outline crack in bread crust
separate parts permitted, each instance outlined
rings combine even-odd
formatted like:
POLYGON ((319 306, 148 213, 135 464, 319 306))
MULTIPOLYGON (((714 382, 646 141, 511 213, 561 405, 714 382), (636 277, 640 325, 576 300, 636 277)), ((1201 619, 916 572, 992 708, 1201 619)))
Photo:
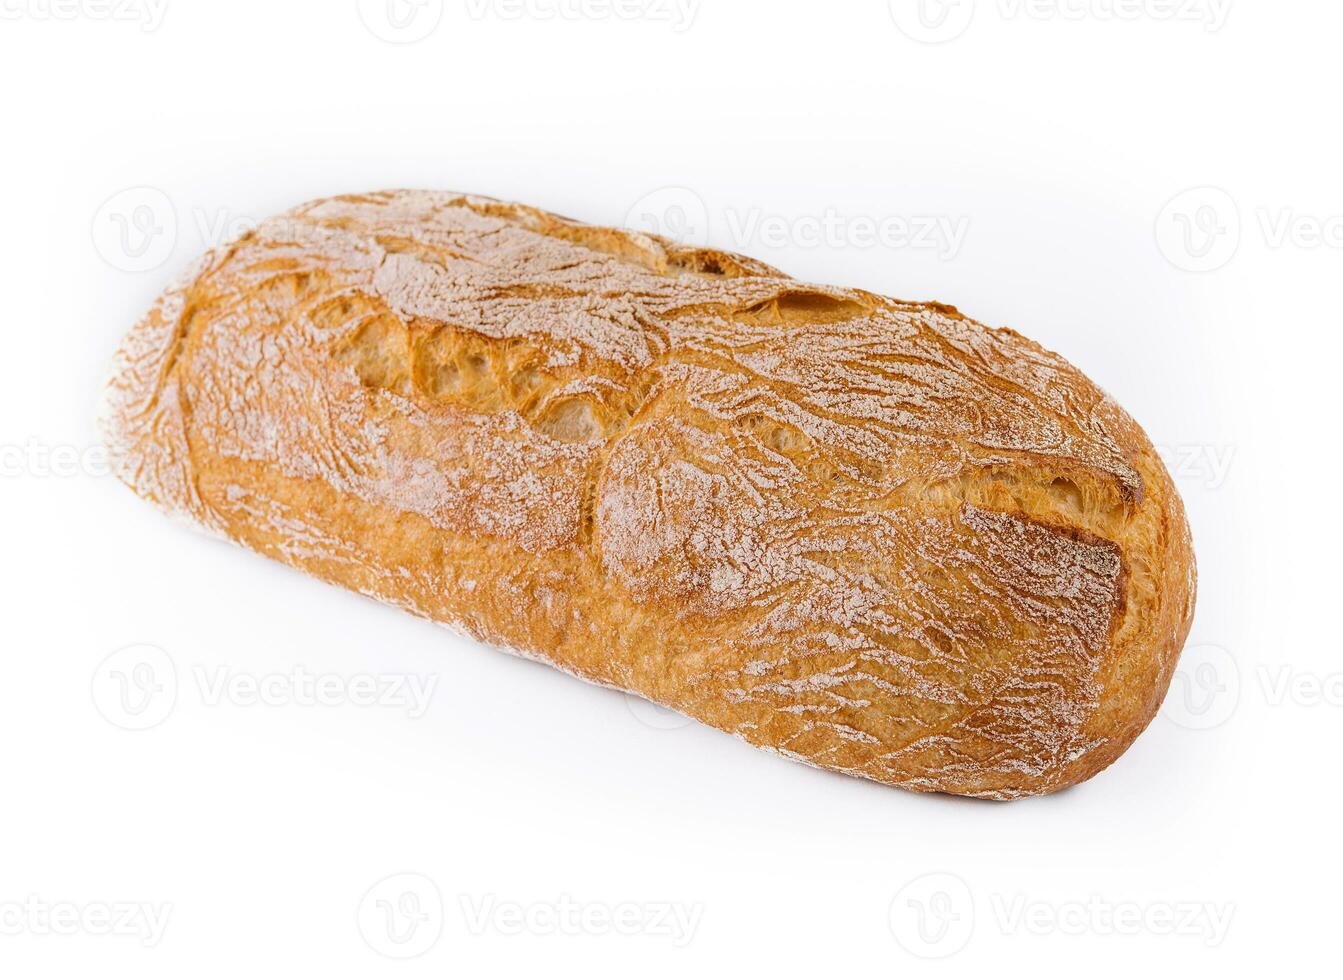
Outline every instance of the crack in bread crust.
POLYGON ((595 681, 639 693, 792 759, 911 788, 1006 798, 1052 791, 1085 779, 1114 760, 1151 719, 1167 686, 1193 610, 1193 558, 1180 499, 1141 428, 1069 363, 1011 331, 986 328, 947 307, 798 282, 752 259, 572 221, 524 206, 447 193, 397 191, 315 201, 273 220, 204 259, 157 303, 123 345, 108 395, 106 430, 118 474, 141 494, 177 514, 274 558, 595 681))

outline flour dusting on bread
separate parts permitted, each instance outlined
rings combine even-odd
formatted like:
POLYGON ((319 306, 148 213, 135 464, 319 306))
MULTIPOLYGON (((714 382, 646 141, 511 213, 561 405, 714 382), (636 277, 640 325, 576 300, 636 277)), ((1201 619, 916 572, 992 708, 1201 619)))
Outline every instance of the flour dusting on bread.
POLYGON ((109 394, 108 436, 118 474, 143 496, 259 552, 596 682, 637 693, 793 759, 909 788, 1005 798, 1049 792, 1085 779, 1113 761, 1149 722, 1164 694, 1192 615, 1193 557, 1180 500, 1145 434, 1119 407, 1066 361, 1009 330, 991 330, 947 307, 798 282, 755 260, 621 230, 591 227, 528 207, 451 193, 395 191, 315 201, 274 219, 205 258, 152 309, 124 343, 109 394))

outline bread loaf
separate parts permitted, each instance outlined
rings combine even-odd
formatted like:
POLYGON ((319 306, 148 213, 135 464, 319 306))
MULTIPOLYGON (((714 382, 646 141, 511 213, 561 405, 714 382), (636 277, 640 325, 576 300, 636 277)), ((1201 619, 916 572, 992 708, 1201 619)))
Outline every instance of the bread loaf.
POLYGON ((1004 799, 1055 791, 1090 777, 1116 759, 1157 712, 1191 621, 1195 578, 1188 524, 1170 478, 1139 425, 1068 362, 1009 330, 988 328, 941 304, 897 301, 857 290, 804 284, 749 258, 565 219, 533 208, 449 193, 398 191, 327 199, 301 206, 209 254, 163 295, 123 343, 108 394, 105 430, 117 474, 140 495, 252 550, 583 678, 640 695, 794 760, 911 789, 1004 799))

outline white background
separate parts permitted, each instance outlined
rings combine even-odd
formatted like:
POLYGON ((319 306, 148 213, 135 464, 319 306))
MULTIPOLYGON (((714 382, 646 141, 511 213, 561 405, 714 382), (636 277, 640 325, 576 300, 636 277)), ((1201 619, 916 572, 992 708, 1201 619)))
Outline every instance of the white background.
POLYGON ((1118 0, 929 2, 883 2, 560 0, 429 2, 396 30, 382 1, 132 4, 127 20, 96 0, 3 0, 0 53, 4 97, 0 528, 4 547, 0 695, 0 973, 7 977, 898 976, 1131 976, 1135 970, 1298 973, 1337 947, 1340 672, 1336 606, 1340 224, 1339 5, 1301 0, 1118 0), (103 378, 121 335, 191 256, 267 215, 318 195, 401 186, 463 190, 531 203, 596 223, 663 221, 670 231, 755 255, 799 277, 954 304, 983 322, 1015 327, 1069 358, 1128 407, 1167 454, 1190 512, 1200 569, 1199 607, 1183 667, 1163 714, 1112 769, 1069 793, 1002 805, 902 792, 793 765, 715 732, 504 655, 174 525, 101 472, 93 423, 103 378), (301 671, 344 687, 344 704, 304 704, 275 685, 268 705, 211 686, 301 671), (388 673, 435 685, 427 707, 352 704, 351 684, 388 673), (900 221, 963 231, 935 247, 899 239, 900 221), (159 686, 155 701, 119 701, 118 673, 159 686), (811 234, 829 216, 830 242, 811 234))

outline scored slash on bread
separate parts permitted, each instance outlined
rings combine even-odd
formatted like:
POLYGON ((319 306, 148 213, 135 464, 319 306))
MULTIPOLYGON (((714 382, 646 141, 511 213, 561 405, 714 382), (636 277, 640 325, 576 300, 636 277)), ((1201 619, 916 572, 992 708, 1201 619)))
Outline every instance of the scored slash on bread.
POLYGON ((1067 362, 1012 331, 990 329, 941 304, 902 302, 861 291, 803 284, 755 260, 629 231, 589 226, 527 207, 443 192, 397 191, 317 200, 276 218, 206 256, 160 299, 123 343, 108 394, 105 430, 117 475, 159 506, 260 553, 590 680, 636 693, 795 760, 908 788, 1004 799, 1053 791, 1084 780, 1114 761, 1151 720, 1164 696, 1192 617, 1195 565, 1181 501, 1149 440, 1127 413, 1067 362))

